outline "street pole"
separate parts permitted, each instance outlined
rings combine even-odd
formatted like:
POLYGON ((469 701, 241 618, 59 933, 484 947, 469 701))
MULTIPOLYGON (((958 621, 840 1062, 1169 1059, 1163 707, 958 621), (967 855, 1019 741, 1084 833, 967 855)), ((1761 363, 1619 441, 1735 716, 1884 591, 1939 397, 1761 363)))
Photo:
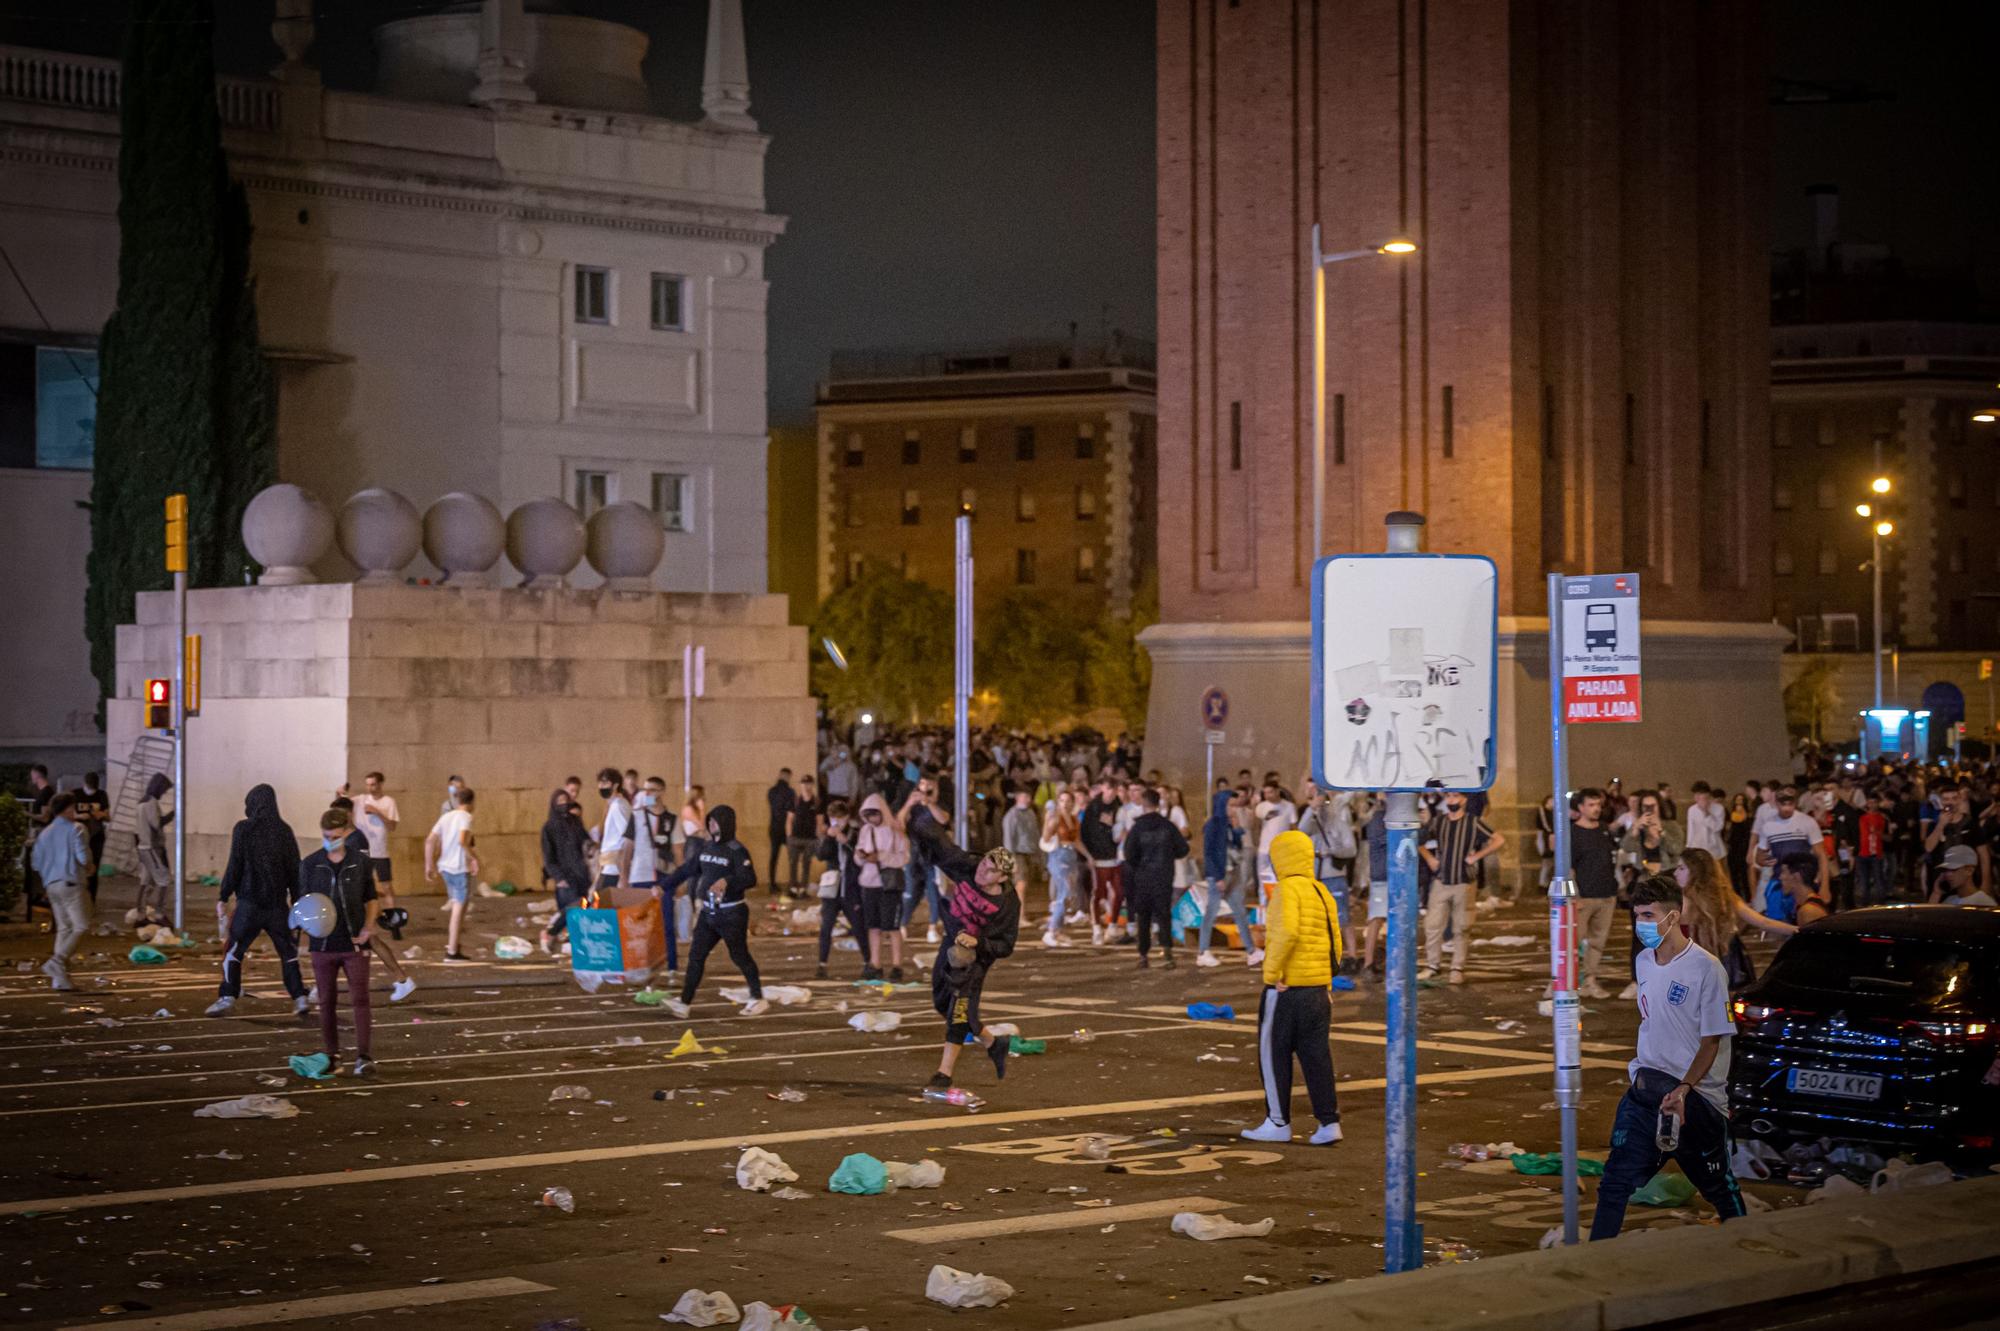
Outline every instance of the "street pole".
POLYGON ((1882 540, 1878 531, 1873 536, 1873 551, 1871 561, 1873 592, 1873 662, 1874 708, 1879 712, 1884 706, 1882 682, 1882 661, 1883 639, 1882 616, 1882 540))
MULTIPOLYGON (((1395 1273, 1422 1267, 1422 1227, 1416 1218, 1416 962, 1418 874, 1417 865, 1418 796, 1414 791, 1388 792, 1386 799, 1390 897, 1386 945, 1385 1132, 1384 1200, 1385 1218, 1385 1272, 1395 1273)), ((1419 554, 1422 515, 1398 511, 1387 517, 1387 548, 1390 554, 1419 554)))
MULTIPOLYGON (((1212 803, 1212 797, 1214 786, 1215 744, 1211 741, 1205 743, 1205 780, 1203 790, 1204 807, 1212 803)), ((1991 691, 1989 685, 1989 711, 1991 691)))
POLYGON ((1573 1245, 1579 1242, 1578 1113, 1581 1097, 1579 996, 1577 991, 1575 889, 1571 876, 1572 860, 1566 739, 1563 707, 1562 574, 1547 575, 1549 692, 1552 756, 1552 787, 1555 797, 1553 874, 1549 888, 1550 984, 1554 1031, 1556 1103, 1560 1112, 1560 1139, 1562 1158, 1563 1244, 1573 1245))
POLYGON ((174 900, 174 928, 177 935, 185 931, 185 841, 189 804, 186 783, 187 746, 187 574, 183 568, 173 574, 176 612, 176 645, 172 713, 174 729, 174 780, 175 802, 173 871, 175 889, 174 900))
POLYGON ((688 644, 683 648, 683 690, 684 694, 683 751, 684 798, 691 798, 693 790, 692 770, 694 702, 704 691, 705 659, 705 647, 688 644))
POLYGON ((1324 551, 1323 537, 1326 457, 1325 452, 1326 336, 1326 273, 1321 248, 1321 228, 1316 221, 1311 228, 1311 272, 1313 289, 1312 482, 1312 544, 1308 565, 1320 558, 1324 551))
POLYGON ((956 839, 961 848, 971 848, 967 825, 969 770, 969 704, 972 688, 973 561, 971 543, 971 514, 962 512, 955 522, 956 562, 956 613, 954 711, 954 812, 956 839))

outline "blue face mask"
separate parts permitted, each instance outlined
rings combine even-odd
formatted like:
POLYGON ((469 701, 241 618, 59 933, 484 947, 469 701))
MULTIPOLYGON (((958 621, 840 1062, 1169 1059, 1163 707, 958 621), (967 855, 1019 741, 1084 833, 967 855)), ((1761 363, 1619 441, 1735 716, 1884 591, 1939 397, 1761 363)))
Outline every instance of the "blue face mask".
POLYGON ((324 848, 330 852, 340 848, 345 844, 345 838, 341 836, 323 836, 322 840, 324 848))
POLYGON ((1636 920, 1635 930, 1643 946, 1648 949, 1656 948, 1662 940, 1662 931, 1659 924, 1648 920, 1636 920))

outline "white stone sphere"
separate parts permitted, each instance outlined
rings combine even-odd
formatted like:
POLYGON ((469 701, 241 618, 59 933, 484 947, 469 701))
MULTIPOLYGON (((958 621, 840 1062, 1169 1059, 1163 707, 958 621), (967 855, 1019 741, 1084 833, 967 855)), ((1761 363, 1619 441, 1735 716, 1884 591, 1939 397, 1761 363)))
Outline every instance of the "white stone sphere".
POLYGON ((664 553, 664 534, 658 517, 646 507, 628 500, 607 505, 591 517, 588 526, 588 560, 612 590, 644 590, 650 588, 650 579, 664 553))
POLYGON ((247 552, 264 568, 258 580, 261 585, 293 585, 314 581, 310 566, 326 552, 334 537, 334 517, 316 495, 294 484, 277 484, 260 491, 245 508, 241 529, 247 552))
POLYGON ((424 521, 412 503, 395 491, 377 487, 356 492, 342 507, 337 520, 337 544, 348 560, 362 570, 361 583, 390 583, 416 555, 422 543, 424 521))
POLYGON ((500 558, 505 540, 505 524, 497 508, 484 497, 463 492, 453 492, 437 500, 425 513, 423 521, 423 547, 429 561, 446 574, 445 583, 454 586, 485 586, 488 574, 500 558))
POLYGON ((585 526, 573 508, 557 498, 540 498, 518 505, 508 517, 506 527, 507 555, 512 565, 524 575, 523 586, 534 588, 558 586, 583 557, 586 541, 585 526))

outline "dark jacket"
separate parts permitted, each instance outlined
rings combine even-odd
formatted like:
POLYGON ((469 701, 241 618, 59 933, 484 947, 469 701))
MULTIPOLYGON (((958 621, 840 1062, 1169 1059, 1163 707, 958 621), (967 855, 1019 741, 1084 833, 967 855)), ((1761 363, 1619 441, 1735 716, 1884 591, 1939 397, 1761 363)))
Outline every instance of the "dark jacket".
POLYGON ((1134 894, 1168 892, 1172 890, 1176 862, 1188 853, 1189 847, 1185 837, 1164 814, 1154 810, 1141 814, 1128 829, 1123 846, 1123 860, 1131 869, 1131 889, 1134 894))
POLYGON ((249 791, 245 800, 246 817, 234 826, 227 865, 220 884, 220 899, 225 902, 237 897, 257 910, 287 911, 298 893, 300 877, 299 843, 291 828, 280 817, 273 787, 262 783, 249 791))
POLYGON ((1118 849, 1112 822, 1106 821, 1104 815, 1109 814, 1115 820, 1119 805, 1115 802, 1093 798, 1086 806, 1080 820, 1080 839, 1087 855, 1094 861, 1115 861, 1118 857, 1118 849))
POLYGON ((767 792, 770 837, 774 840, 783 840, 788 833, 789 815, 797 800, 796 791, 787 783, 779 780, 767 792))
POLYGON ((686 859, 657 884, 658 890, 669 899, 682 882, 692 882, 691 899, 702 910, 747 909, 742 898, 756 883, 754 863, 746 849, 735 839, 736 819, 732 806, 716 805, 708 814, 709 838, 690 840, 686 859))
POLYGON ((540 844, 545 875, 559 886, 579 891, 587 891, 593 880, 588 863, 587 834, 580 820, 567 805, 559 806, 556 800, 566 793, 559 790, 552 794, 546 819, 541 831, 540 844))
POLYGON ((937 966, 939 971, 948 970, 944 958, 958 932, 972 933, 977 939, 971 975, 981 974, 997 960, 1011 955, 1017 942, 1022 902, 1011 882, 1003 882, 999 896, 984 894, 974 882, 981 857, 962 850, 945 837, 942 828, 932 819, 911 827, 913 851, 920 843, 943 879, 938 886, 944 909, 945 925, 937 966), (973 918, 973 911, 960 908, 961 893, 979 897, 984 918, 973 918))
POLYGON ((306 856, 300 867, 298 882, 299 895, 323 894, 334 900, 336 925, 327 937, 309 939, 309 951, 316 953, 340 953, 358 951, 354 936, 368 926, 369 904, 377 895, 365 843, 358 854, 350 842, 344 845, 344 859, 336 866, 323 847, 306 856))
POLYGON ((1211 811, 1202 828, 1203 848, 1203 874, 1205 878, 1218 880, 1226 876, 1231 827, 1227 810, 1233 794, 1229 790, 1214 792, 1211 798, 1211 811))

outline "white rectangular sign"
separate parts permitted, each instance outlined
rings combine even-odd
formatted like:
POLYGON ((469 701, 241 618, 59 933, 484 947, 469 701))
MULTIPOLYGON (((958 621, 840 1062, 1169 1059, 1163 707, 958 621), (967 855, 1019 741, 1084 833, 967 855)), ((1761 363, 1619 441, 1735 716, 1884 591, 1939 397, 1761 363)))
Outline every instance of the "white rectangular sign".
POLYGON ((1639 580, 1636 573, 1563 576, 1561 580, 1561 632, 1564 722, 1569 723, 1637 722, 1641 720, 1639 580))
POLYGON ((1326 789, 1419 790, 1434 778, 1450 789, 1483 790, 1493 782, 1496 687, 1497 572, 1491 559, 1464 555, 1347 555, 1325 557, 1315 565, 1312 593, 1311 727, 1313 779, 1326 789))

